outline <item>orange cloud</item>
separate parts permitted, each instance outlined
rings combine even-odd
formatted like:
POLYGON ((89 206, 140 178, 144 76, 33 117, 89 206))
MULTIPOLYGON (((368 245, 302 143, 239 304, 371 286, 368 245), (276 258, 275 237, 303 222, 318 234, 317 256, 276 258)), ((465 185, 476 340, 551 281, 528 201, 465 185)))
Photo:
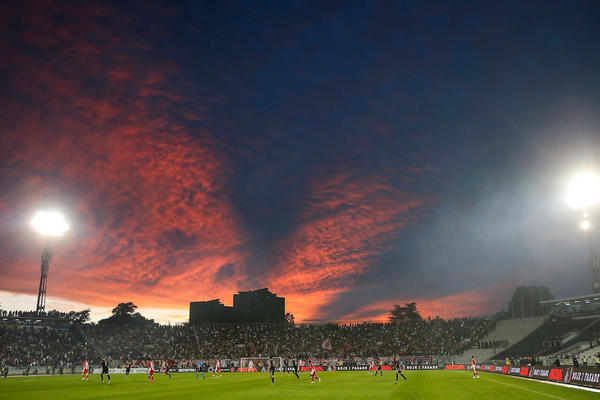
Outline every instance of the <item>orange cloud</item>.
POLYGON ((278 267, 271 272, 269 283, 273 288, 290 298, 298 297, 312 299, 310 307, 303 307, 293 310, 299 320, 317 318, 319 309, 330 302, 338 294, 351 288, 356 278, 374 264, 379 255, 389 248, 388 241, 414 219, 413 211, 427 202, 427 200, 401 191, 384 183, 379 177, 357 177, 348 172, 334 174, 328 179, 314 183, 311 188, 310 199, 300 218, 302 224, 291 237, 283 240, 279 247, 280 257, 277 262, 278 267))
POLYGON ((499 305, 508 300, 512 292, 511 291, 514 286, 514 282, 505 282, 477 289, 469 290, 441 297, 434 298, 426 295, 412 298, 377 301, 371 302, 348 314, 343 316, 340 320, 354 321, 365 320, 383 322, 388 321, 389 312, 393 309, 394 305, 412 302, 416 302, 418 311, 424 319, 429 317, 452 318, 458 318, 467 316, 484 315, 498 311, 499 305))
MULTIPOLYGON (((184 87, 177 86, 178 67, 154 54, 151 38, 146 42, 122 39, 138 38, 134 22, 105 6, 79 5, 60 5, 24 7, 26 15, 12 15, 10 31, 18 40, 1 42, 3 53, 11 55, 9 63, 2 66, 13 94, 0 111, 0 130, 4 138, 0 158, 9 168, 0 169, 4 189, 0 195, 0 248, 7 262, 0 265, 0 290, 35 294, 39 275, 40 244, 26 226, 27 215, 42 205, 62 205, 72 221, 73 231, 56 244, 48 285, 49 296, 105 308, 123 300, 132 300, 142 307, 187 308, 187 301, 219 297, 227 302, 247 277, 246 261, 248 257, 246 237, 229 197, 230 167, 210 131, 188 128, 211 119, 202 98, 188 97, 184 87)), ((366 176, 354 172, 326 171, 327 179, 313 181, 294 233, 277 244, 271 270, 263 280, 275 293, 286 296, 287 308, 300 320, 317 318, 322 307, 355 285, 357 277, 368 271, 390 246, 389 241, 415 219, 415 211, 429 200, 393 188, 381 175, 366 176)))
MULTIPOLYGON (((76 8, 32 9, 26 19, 31 23, 21 37, 38 52, 35 56, 14 46, 14 56, 9 78, 16 95, 4 110, 12 117, 0 126, 7 144, 0 154, 10 165, 10 172, 2 172, 2 181, 11 183, 0 202, 14 216, 25 217, 33 208, 47 204, 61 204, 71 216, 74 232, 55 244, 55 256, 51 267, 48 289, 54 296, 104 307, 129 298, 140 305, 187 308, 187 301, 212 297, 230 298, 237 288, 237 280, 244 278, 245 242, 235 211, 229 202, 226 187, 230 171, 227 162, 214 145, 209 133, 187 131, 178 118, 186 109, 185 96, 166 82, 177 68, 159 64, 146 64, 138 49, 151 46, 125 45, 119 41, 118 24, 106 26, 106 18, 97 18, 113 12, 104 8, 88 11, 76 8), (52 57, 53 63, 39 63, 46 57, 52 57), (59 19, 66 21, 59 26, 54 21, 59 19)), ((39 247, 21 244, 31 242, 32 232, 4 224, 2 231, 3 252, 9 254, 10 264, 2 266, 2 290, 30 293, 37 289, 39 247)))

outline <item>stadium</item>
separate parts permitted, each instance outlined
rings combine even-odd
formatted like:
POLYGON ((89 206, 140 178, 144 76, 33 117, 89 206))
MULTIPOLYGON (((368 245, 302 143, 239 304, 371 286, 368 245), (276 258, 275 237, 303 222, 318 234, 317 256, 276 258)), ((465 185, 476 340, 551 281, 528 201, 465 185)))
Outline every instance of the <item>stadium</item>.
POLYGON ((445 3, 393 1, 126 1, 10 0, 0 3, 0 247, 0 400, 52 399, 377 399, 597 399, 600 391, 600 91, 598 46, 600 3, 582 1, 445 3))

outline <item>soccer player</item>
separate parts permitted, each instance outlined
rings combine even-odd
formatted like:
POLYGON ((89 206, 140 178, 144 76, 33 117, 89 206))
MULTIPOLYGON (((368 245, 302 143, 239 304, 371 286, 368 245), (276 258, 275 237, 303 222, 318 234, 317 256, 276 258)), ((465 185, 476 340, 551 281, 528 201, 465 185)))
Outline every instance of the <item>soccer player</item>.
POLYGON ((273 386, 275 382, 274 378, 275 368, 273 359, 270 359, 269 368, 270 377, 272 382, 272 384, 273 386))
POLYGON ((201 360, 198 360, 197 362, 197 366, 196 368, 197 372, 196 377, 197 381, 199 379, 199 375, 203 375, 202 376, 205 381, 206 378, 204 374, 203 373, 203 364, 201 360))
POLYGON ((248 371, 250 372, 254 372, 254 364, 253 360, 250 360, 248 366, 248 371))
POLYGON ((147 364, 148 368, 147 372, 147 376, 149 380, 150 384, 154 382, 154 370, 152 361, 150 359, 147 364))
POLYGON ((383 373, 382 368, 382 361, 379 361, 375 364, 377 365, 376 368, 374 376, 377 376, 378 371, 379 372, 381 377, 383 373))
POLYGON ((221 367, 221 365, 220 360, 216 360, 215 372, 214 371, 213 375, 214 377, 216 372, 220 378, 222 376, 221 367))
POLYGON ((166 361, 163 361, 162 365, 161 366, 161 373, 162 373, 168 376, 170 380, 172 378, 171 374, 169 372, 169 366, 166 361))
POLYGON ((292 362, 293 374, 297 377, 297 381, 299 381, 298 366, 298 365, 295 359, 293 359, 292 362))
POLYGON ((399 360, 397 360, 396 363, 395 367, 396 373, 395 382, 394 382, 396 385, 400 375, 401 376, 402 376, 405 381, 408 379, 403 375, 402 371, 403 369, 403 363, 399 360))
POLYGON ((82 376, 82 381, 86 380, 87 381, 89 377, 89 364, 87 358, 83 361, 82 376))
POLYGON ((109 371, 108 364, 105 358, 103 356, 101 363, 102 370, 101 375, 101 383, 105 382, 104 381, 104 374, 106 374, 108 378, 108 384, 112 383, 111 382, 111 378, 109 374, 109 371))
POLYGON ((479 379, 479 377, 478 373, 476 369, 476 361, 474 356, 472 356, 472 365, 473 375, 473 379, 479 379))
POLYGON ((133 362, 129 361, 126 366, 126 376, 127 378, 129 374, 131 369, 132 363, 133 362))
POLYGON ((372 374, 374 369, 375 369, 375 363, 373 359, 370 363, 369 370, 369 374, 372 374))
POLYGON ((285 374, 285 373, 289 374, 289 367, 287 358, 285 358, 283 364, 283 368, 282 373, 285 374))
POLYGON ((315 383, 315 379, 319 380, 317 381, 319 382, 321 381, 319 377, 316 376, 316 369, 314 365, 311 360, 310 365, 310 375, 311 383, 315 383))

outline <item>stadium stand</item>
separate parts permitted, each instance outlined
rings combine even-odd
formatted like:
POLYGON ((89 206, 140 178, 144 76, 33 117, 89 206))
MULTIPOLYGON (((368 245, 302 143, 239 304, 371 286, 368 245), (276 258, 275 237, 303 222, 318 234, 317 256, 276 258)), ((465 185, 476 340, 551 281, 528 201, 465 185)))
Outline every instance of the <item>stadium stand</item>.
POLYGON ((383 357, 397 355, 448 355, 462 352, 464 340, 476 341, 485 336, 493 320, 486 318, 465 318, 449 320, 438 319, 406 322, 401 324, 379 323, 369 323, 349 325, 328 324, 320 325, 262 324, 218 324, 165 326, 154 323, 137 326, 104 326, 97 324, 72 324, 68 331, 35 326, 0 325, 0 357, 13 366, 57 365, 62 366, 78 365, 86 357, 92 361, 105 357, 113 360, 154 359, 187 360, 196 358, 211 359, 277 355, 283 357, 316 358, 343 357, 383 357))
POLYGON ((524 339, 543 324, 544 320, 543 316, 539 317, 500 320, 496 322, 494 328, 489 331, 487 335, 480 340, 472 343, 470 348, 466 350, 464 355, 456 358, 456 361, 460 363, 468 363, 472 355, 478 360, 482 361, 494 359, 496 354, 505 349, 506 349, 524 339))
POLYGON ((584 317, 553 317, 548 319, 538 328, 528 335, 522 340, 505 350, 495 356, 496 359, 511 358, 518 357, 523 355, 546 356, 562 351, 567 347, 579 341, 591 332, 590 329, 597 325, 598 317, 590 316, 584 317))

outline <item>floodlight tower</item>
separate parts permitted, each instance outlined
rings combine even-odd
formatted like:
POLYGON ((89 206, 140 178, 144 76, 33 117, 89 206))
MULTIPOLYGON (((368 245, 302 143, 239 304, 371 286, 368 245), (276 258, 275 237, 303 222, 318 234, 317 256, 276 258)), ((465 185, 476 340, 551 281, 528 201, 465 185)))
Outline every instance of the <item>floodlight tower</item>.
POLYGON ((581 229, 586 233, 588 244, 588 263, 589 269, 593 276, 593 289, 594 293, 600 293, 600 260, 596 255, 592 238, 592 230, 593 226, 590 220, 590 210, 600 202, 600 178, 592 172, 586 172, 575 176, 570 185, 567 200, 570 207, 581 212, 583 220, 580 225, 581 229))
POLYGON ((47 278, 50 261, 52 255, 49 244, 50 237, 60 237, 70 228, 63 215, 57 212, 51 211, 38 211, 35 215, 31 222, 35 230, 46 237, 46 243, 42 251, 41 258, 41 274, 37 301, 36 312, 39 313, 45 311, 46 296, 47 278))

